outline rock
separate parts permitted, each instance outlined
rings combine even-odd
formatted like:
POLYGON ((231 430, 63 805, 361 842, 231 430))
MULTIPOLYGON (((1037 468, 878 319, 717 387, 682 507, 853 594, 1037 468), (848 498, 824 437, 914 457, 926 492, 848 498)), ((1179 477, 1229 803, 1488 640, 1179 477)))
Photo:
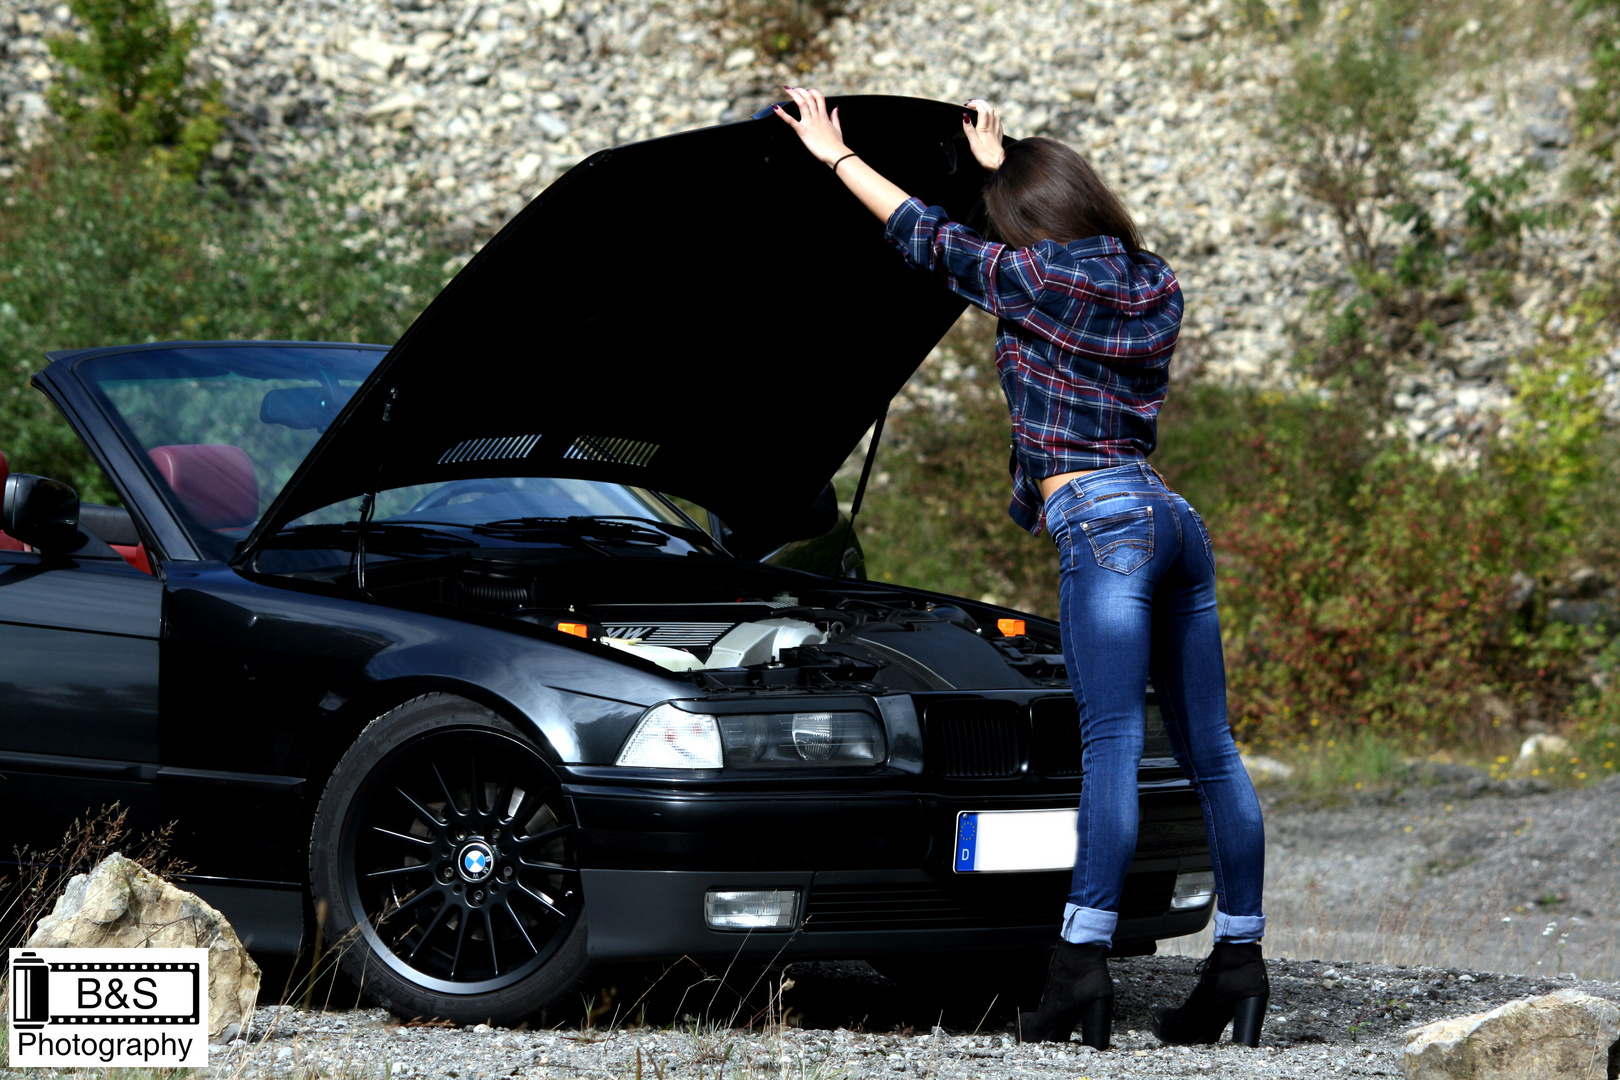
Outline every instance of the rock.
POLYGON ((1590 626, 1607 620, 1610 613, 1608 605, 1604 601, 1584 599, 1566 599, 1560 598, 1549 601, 1547 609, 1548 619, 1555 622, 1561 622, 1579 626, 1590 626))
POLYGON ((569 127, 566 121, 561 117, 551 113, 541 111, 534 114, 534 123, 544 134, 547 138, 554 141, 562 138, 568 134, 569 127))
POLYGON ((543 158, 537 153, 530 152, 524 155, 518 162, 514 168, 514 178, 520 182, 526 182, 537 174, 543 162, 543 158))
POLYGON ((1542 121, 1534 121, 1525 126, 1525 135, 1534 146, 1543 149, 1559 149, 1569 146, 1571 139, 1569 129, 1563 125, 1542 121))
POLYGON ((207 948, 209 973, 209 1040, 226 1041, 245 1029, 257 999, 261 973, 224 916, 198 897, 180 889, 118 853, 112 853, 87 873, 72 877, 50 914, 41 919, 26 948, 207 948))
POLYGON ((1569 585, 1576 597, 1589 598, 1595 596, 1602 590, 1606 583, 1602 575, 1595 568, 1588 566, 1581 566, 1572 572, 1569 577, 1569 585))
POLYGON ((1407 1080, 1604 1080, 1610 1074, 1609 1063, 1620 1040, 1620 1005, 1578 990, 1566 989, 1547 995, 1517 1000, 1484 1013, 1438 1021, 1408 1031, 1404 1062, 1407 1080))
POLYGON ((351 54, 362 60, 375 65, 385 73, 389 72, 397 60, 402 57, 401 51, 393 46, 376 38, 359 37, 350 42, 348 50, 351 54))
POLYGON ((1536 580, 1520 571, 1515 571, 1510 579, 1510 587, 1505 599, 1507 609, 1523 614, 1530 614, 1537 587, 1536 580))
POLYGON ((1510 770, 1514 775, 1525 775, 1540 767, 1545 759, 1559 758, 1567 755, 1571 749, 1567 740, 1559 736, 1551 734, 1534 734, 1524 740, 1518 756, 1510 770))
POLYGON ((408 92, 394 95, 366 109, 364 115, 367 120, 390 120, 397 114, 414 110, 418 104, 414 95, 408 92))

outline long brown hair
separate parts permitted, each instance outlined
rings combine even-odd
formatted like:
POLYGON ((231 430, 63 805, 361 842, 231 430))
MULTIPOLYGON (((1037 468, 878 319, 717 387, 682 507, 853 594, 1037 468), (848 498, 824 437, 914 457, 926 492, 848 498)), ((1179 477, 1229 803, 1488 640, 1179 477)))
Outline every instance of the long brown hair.
POLYGON ((1080 154, 1062 143, 1042 137, 1030 137, 1006 144, 1004 163, 988 179, 983 195, 992 233, 998 240, 1016 247, 1027 247, 1044 238, 1062 243, 1099 236, 1114 236, 1132 253, 1143 250, 1136 224, 1118 197, 1080 154))

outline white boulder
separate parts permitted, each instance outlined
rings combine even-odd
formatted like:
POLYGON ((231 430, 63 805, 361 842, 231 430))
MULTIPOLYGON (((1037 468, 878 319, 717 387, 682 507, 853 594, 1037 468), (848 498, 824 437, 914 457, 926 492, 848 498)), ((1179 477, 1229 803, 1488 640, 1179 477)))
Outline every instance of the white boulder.
POLYGON ((1516 1000, 1487 1012, 1437 1021, 1408 1031, 1404 1061, 1407 1080, 1605 1080, 1620 1032, 1620 1005, 1573 988, 1551 994, 1516 1000))
POLYGON ((212 1042, 226 1041, 245 1029, 257 999, 261 973, 222 914, 195 895, 182 890, 115 851, 89 872, 72 877, 50 914, 41 919, 26 948, 208 948, 209 1035, 212 1042))

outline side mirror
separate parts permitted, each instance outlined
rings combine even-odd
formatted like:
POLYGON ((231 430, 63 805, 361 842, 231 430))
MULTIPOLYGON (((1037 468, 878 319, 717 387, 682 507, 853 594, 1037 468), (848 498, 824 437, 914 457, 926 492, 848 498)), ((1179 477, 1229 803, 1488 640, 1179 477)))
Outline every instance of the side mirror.
POLYGON ((13 473, 6 479, 3 496, 0 500, 0 530, 42 552, 72 551, 81 546, 79 526, 79 499, 74 489, 58 481, 34 475, 13 473))

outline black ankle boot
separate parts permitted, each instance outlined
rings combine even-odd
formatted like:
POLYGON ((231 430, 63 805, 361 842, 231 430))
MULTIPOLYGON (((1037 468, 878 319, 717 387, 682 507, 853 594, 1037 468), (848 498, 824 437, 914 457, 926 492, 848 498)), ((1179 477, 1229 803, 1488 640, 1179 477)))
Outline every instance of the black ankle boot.
POLYGON ((1062 941, 1052 949, 1044 991, 1037 1012, 1019 1012, 1019 1037, 1021 1042, 1068 1041, 1077 1021, 1082 1028, 1082 1042, 1099 1050, 1108 1049, 1113 1013, 1114 989, 1107 965, 1108 946, 1103 944, 1078 944, 1062 941))
POLYGON ((1233 1023, 1232 1042, 1257 1047, 1269 997, 1269 983, 1259 943, 1238 944, 1217 942, 1209 958, 1199 964, 1200 979, 1185 1003, 1179 1007, 1154 1010, 1153 1033, 1166 1044, 1208 1044, 1217 1042, 1228 1021, 1233 1023))

